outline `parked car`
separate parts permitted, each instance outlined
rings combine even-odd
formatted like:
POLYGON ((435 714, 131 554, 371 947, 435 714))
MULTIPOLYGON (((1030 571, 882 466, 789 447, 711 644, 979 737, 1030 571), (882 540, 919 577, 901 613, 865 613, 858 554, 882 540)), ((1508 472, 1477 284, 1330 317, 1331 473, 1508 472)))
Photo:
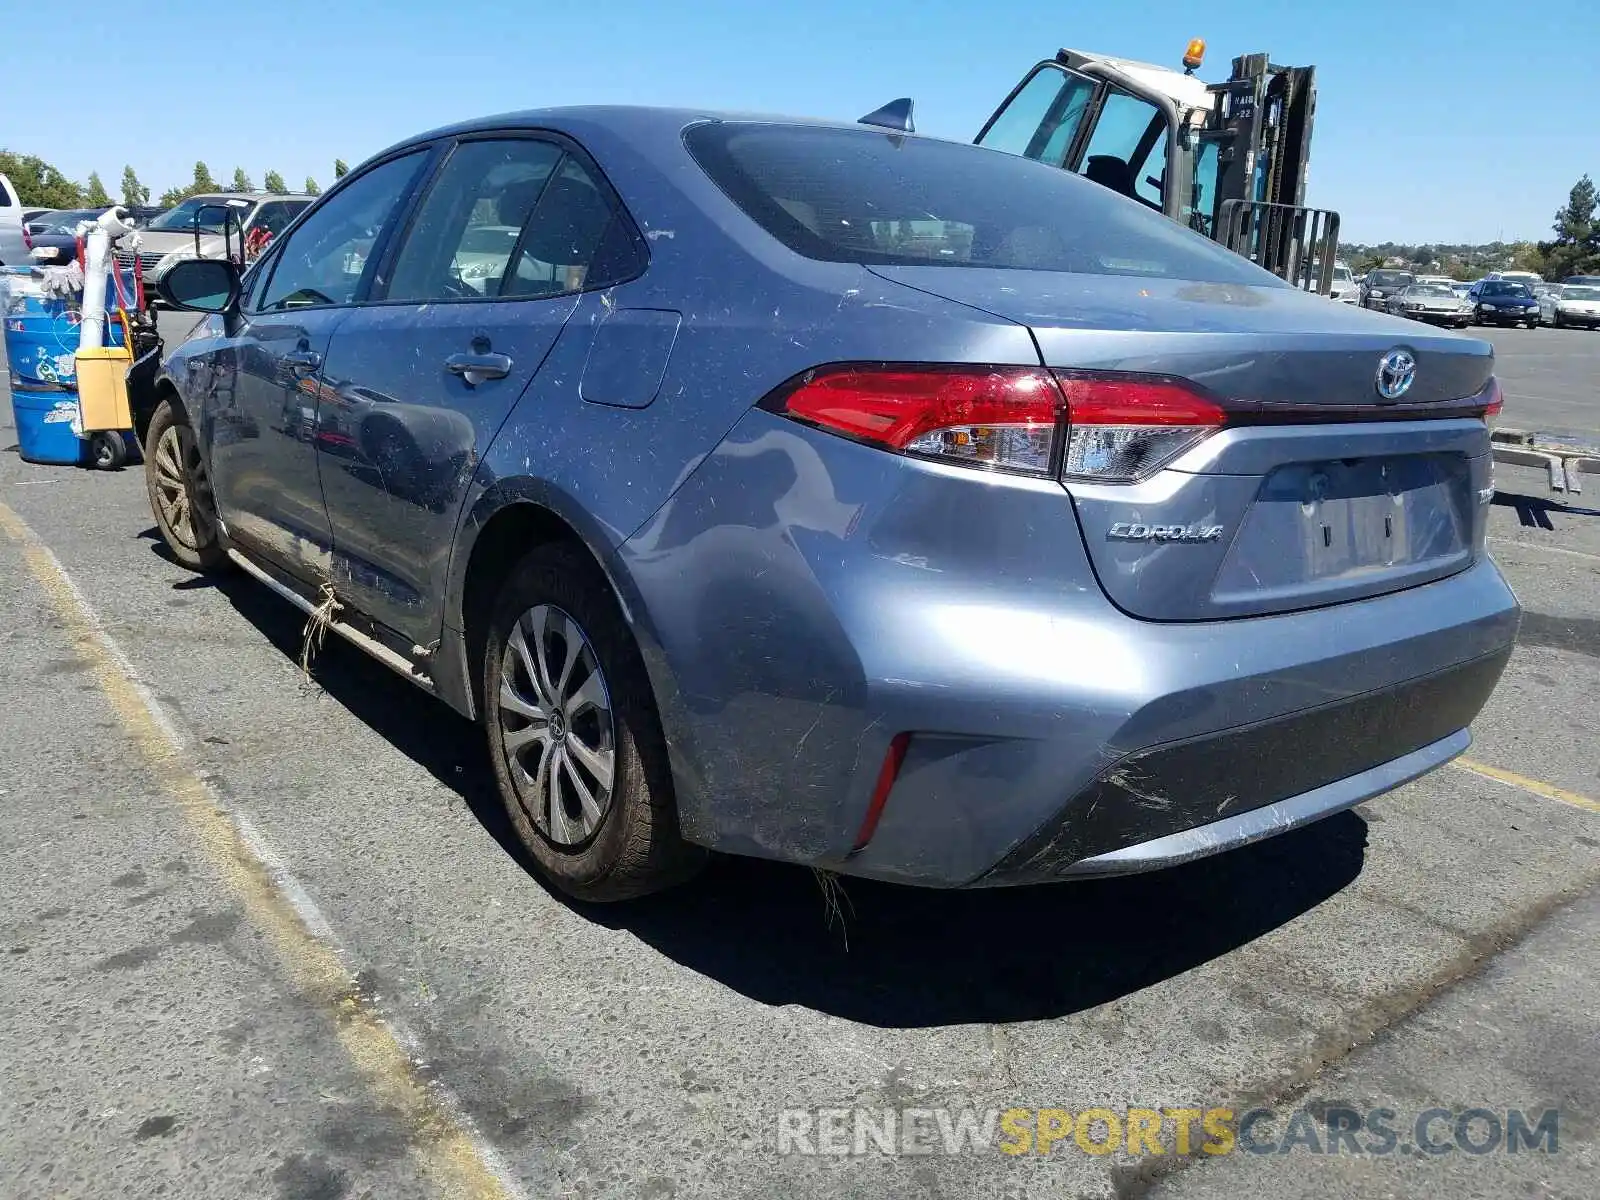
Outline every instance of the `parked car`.
POLYGON ((1416 283, 1415 277, 1409 272, 1391 269, 1376 269, 1369 272, 1362 286, 1360 306, 1381 311, 1386 310, 1389 297, 1416 283))
POLYGON ((1452 281, 1449 285, 1453 293, 1459 298, 1467 298, 1473 286, 1473 282, 1467 281, 1452 281))
POLYGON ((0 173, 0 265, 25 265, 29 262, 23 230, 23 206, 15 189, 7 177, 0 173))
MULTIPOLYGON (((236 256, 242 254, 245 243, 261 235, 274 236, 288 226, 314 199, 307 195, 287 195, 264 193, 222 193, 193 196, 152 218, 140 232, 141 245, 137 253, 147 281, 153 284, 176 262, 195 257, 208 258, 223 256, 225 245, 230 244, 236 256), (199 247, 195 248, 198 221, 199 247)), ((131 266, 133 251, 119 250, 117 257, 121 266, 131 266)))
POLYGON ((69 262, 76 256, 77 230, 80 224, 96 220, 105 209, 58 210, 47 213, 26 225, 30 259, 37 262, 69 262), (38 252, 47 249, 57 251, 54 259, 43 258, 38 252))
POLYGON ((1595 286, 1600 285, 1600 275, 1572 275, 1563 280, 1563 285, 1576 285, 1595 286))
POLYGON ((203 572, 236 566, 483 727, 500 800, 538 870, 574 897, 615 900, 683 879, 710 848, 929 886, 992 885, 1153 869, 1277 834, 1402 784, 1458 755, 1511 650, 1520 610, 1483 545, 1492 460, 1486 419, 1500 404, 1490 344, 1327 303, 1093 181, 1008 153, 865 126, 597 106, 457 124, 395 145, 340 180, 243 275, 229 260, 179 261, 160 282, 170 302, 211 314, 169 357, 145 432, 152 511, 176 560, 203 572))
POLYGON ((1392 315, 1465 329, 1471 322, 1473 312, 1471 302, 1458 297, 1450 287, 1439 283, 1417 283, 1388 297, 1387 311, 1392 315))
POLYGON ((1565 284, 1556 294, 1541 298, 1540 305, 1542 321, 1556 328, 1576 326, 1592 329, 1600 327, 1600 284, 1592 285, 1565 284))
POLYGON ((1539 323, 1539 305, 1530 288, 1524 283, 1487 277, 1468 292, 1475 321, 1480 324, 1511 326, 1526 324, 1531 328, 1539 323))
POLYGON ((1348 266, 1343 264, 1336 264, 1333 270, 1333 279, 1329 297, 1343 303, 1358 304, 1360 295, 1360 287, 1348 266))

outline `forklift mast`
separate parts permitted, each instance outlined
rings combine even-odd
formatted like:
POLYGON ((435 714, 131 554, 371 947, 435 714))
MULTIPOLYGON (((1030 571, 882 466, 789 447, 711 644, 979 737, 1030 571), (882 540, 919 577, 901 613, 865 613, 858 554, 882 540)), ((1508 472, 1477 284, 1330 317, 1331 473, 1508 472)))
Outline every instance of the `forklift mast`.
POLYGON ((1217 140, 1214 222, 1211 236, 1286 280, 1327 295, 1331 288, 1339 221, 1336 213, 1303 207, 1315 105, 1314 68, 1273 65, 1266 54, 1250 54, 1233 59, 1230 79, 1210 87, 1215 101, 1207 135, 1217 140))
POLYGON ((1034 66, 985 124, 975 141, 1082 174, 1221 243, 1295 285, 1327 295, 1331 290, 1339 221, 1336 213, 1303 206, 1315 103, 1314 68, 1276 66, 1265 53, 1235 57, 1228 81, 1207 86, 1193 74, 1204 60, 1204 42, 1196 38, 1183 56, 1186 71, 1068 49, 1034 66))

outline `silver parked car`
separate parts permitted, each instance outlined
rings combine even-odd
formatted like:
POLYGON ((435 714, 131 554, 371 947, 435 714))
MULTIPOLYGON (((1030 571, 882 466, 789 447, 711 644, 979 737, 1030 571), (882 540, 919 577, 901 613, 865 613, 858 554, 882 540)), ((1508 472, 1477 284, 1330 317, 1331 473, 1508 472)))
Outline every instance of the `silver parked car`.
POLYGON ((1567 284, 1540 298, 1541 321, 1555 328, 1578 327, 1591 329, 1600 328, 1600 285, 1567 284))
POLYGON ((1465 329, 1472 321, 1473 307, 1470 301, 1456 294, 1451 286, 1441 283, 1416 283, 1387 297, 1386 309, 1392 315, 1465 329))
POLYGON ((681 880, 710 848, 919 885, 983 886, 1152 870, 1281 833, 1403 784, 1459 755, 1511 652, 1520 609, 1484 547, 1491 460, 1487 417, 1501 404, 1490 344, 1323 300, 1091 180, 1022 157, 887 129, 678 110, 586 108, 497 116, 409 138, 350 173, 279 239, 242 280, 230 261, 178 262, 161 281, 168 300, 212 314, 171 354, 146 431, 148 486, 160 532, 178 560, 204 572, 237 566, 482 727, 501 802, 539 871, 573 896, 615 900, 681 880))
MULTIPOLYGON (((262 192, 205 194, 189 197, 151 220, 139 233, 140 245, 137 252, 147 283, 155 284, 174 263, 191 258, 214 258, 223 256, 226 243, 231 243, 234 255, 242 256, 247 245, 264 245, 291 223, 315 198, 308 195, 290 195, 262 192)), ((123 268, 131 265, 134 251, 119 249, 117 257, 123 268)))

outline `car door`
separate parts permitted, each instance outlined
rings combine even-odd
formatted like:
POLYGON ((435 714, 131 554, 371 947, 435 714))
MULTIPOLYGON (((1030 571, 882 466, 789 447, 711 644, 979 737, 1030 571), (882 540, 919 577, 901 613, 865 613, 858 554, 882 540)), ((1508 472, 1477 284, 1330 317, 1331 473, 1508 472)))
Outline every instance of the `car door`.
POLYGON ((312 581, 326 576, 331 540, 314 447, 317 397, 324 385, 321 370, 331 336, 372 273, 373 251, 415 187, 429 153, 424 148, 384 161, 339 187, 254 273, 243 309, 209 358, 216 383, 208 388, 198 424, 207 449, 219 514, 233 540, 312 581))
MULTIPOLYGON (((584 291, 620 282, 638 272, 640 239, 596 168, 576 147, 553 138, 489 133, 462 139, 451 148, 392 250, 383 290, 341 324, 326 362, 318 416, 320 472, 332 527, 335 586, 356 608, 424 647, 437 638, 451 543, 465 494, 485 451, 544 360, 584 291)), ((532 437, 526 446, 530 461, 545 452, 545 443, 532 437)))

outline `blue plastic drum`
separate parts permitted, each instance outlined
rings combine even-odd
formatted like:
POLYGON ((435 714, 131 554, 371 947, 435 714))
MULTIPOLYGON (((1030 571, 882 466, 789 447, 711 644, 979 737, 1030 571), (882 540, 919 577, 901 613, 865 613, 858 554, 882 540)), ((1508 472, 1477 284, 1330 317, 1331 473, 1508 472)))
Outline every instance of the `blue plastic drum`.
MULTIPOLYGON (((71 428, 77 406, 75 355, 79 342, 80 306, 57 298, 47 298, 27 268, 0 268, 0 317, 3 321, 13 415, 21 458, 34 463, 75 464, 87 461, 89 442, 76 436, 71 428)), ((120 321, 107 321, 106 344, 121 345, 124 339, 120 321)), ((108 277, 108 313, 116 310, 116 292, 108 277)), ((124 294, 133 295, 132 274, 124 273, 124 294)))

